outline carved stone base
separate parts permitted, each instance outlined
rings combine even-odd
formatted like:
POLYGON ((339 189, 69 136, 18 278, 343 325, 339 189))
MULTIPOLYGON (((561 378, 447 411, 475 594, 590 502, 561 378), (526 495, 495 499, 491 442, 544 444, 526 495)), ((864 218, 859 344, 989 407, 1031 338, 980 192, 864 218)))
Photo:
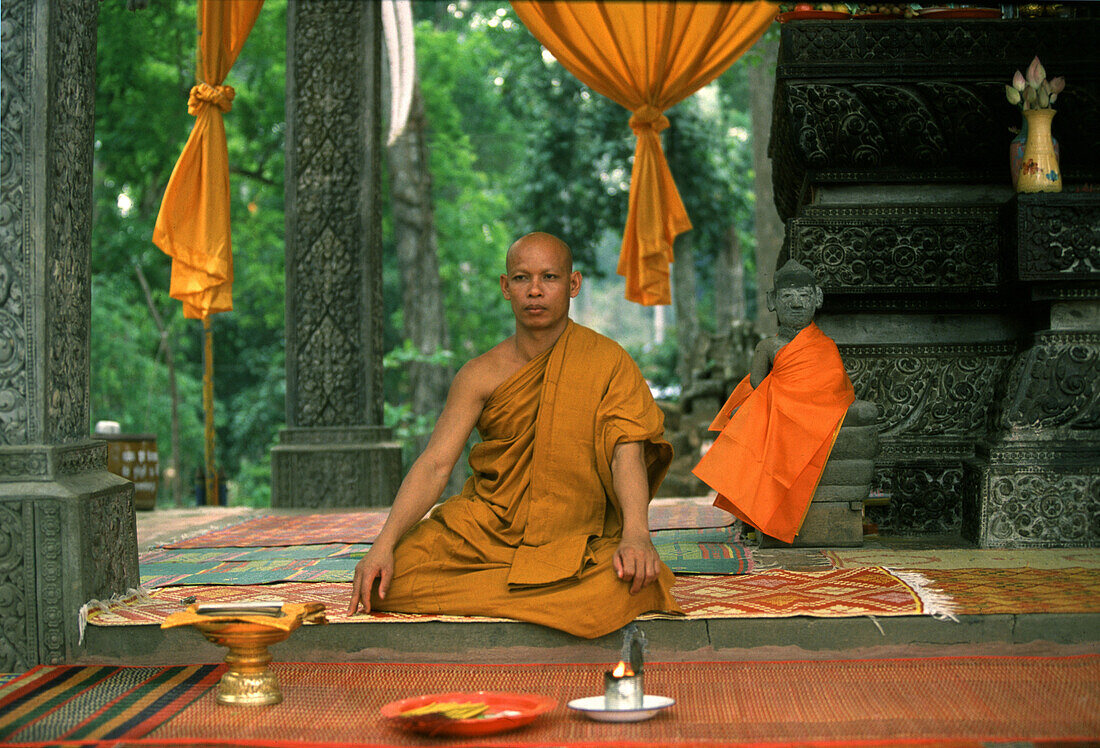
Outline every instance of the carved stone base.
POLYGON ((386 506, 391 504, 401 480, 401 446, 390 440, 389 430, 381 427, 342 428, 301 428, 285 429, 280 432, 280 444, 272 448, 272 506, 308 508, 386 506))
POLYGON ((77 611, 91 599, 104 600, 139 585, 135 518, 133 504, 133 484, 104 470, 94 470, 46 481, 5 482, 0 485, 0 672, 20 671, 36 664, 57 664, 74 659, 80 652, 77 611))
POLYGON ((994 448, 988 457, 973 460, 966 465, 964 478, 963 535, 984 548, 1059 547, 1100 547, 1100 454, 1097 450, 1055 449, 1056 457, 1048 444, 1041 449, 1031 450, 994 448))
POLYGON ((888 505, 867 507, 867 518, 878 525, 880 530, 896 535, 919 534, 949 534, 958 532, 960 525, 960 501, 959 486, 962 476, 962 461, 931 459, 913 461, 880 463, 876 465, 874 492, 890 496, 888 505))

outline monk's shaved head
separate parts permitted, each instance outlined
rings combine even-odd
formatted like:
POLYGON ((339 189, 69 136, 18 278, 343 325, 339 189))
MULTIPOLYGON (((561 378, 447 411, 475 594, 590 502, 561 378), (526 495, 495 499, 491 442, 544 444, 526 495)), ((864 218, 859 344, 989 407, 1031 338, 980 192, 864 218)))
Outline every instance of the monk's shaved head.
POLYGON ((573 258, 571 250, 565 242, 549 233, 536 231, 525 235, 516 240, 509 248, 506 257, 506 271, 511 271, 515 258, 519 252, 529 247, 540 246, 549 247, 561 252, 565 259, 568 272, 572 272, 573 258))

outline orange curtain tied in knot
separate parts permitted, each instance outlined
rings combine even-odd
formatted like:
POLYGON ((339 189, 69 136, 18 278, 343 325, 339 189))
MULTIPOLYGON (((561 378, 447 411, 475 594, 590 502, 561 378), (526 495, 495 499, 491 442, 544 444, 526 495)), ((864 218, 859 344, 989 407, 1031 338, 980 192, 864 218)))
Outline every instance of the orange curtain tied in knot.
POLYGON ((228 113, 232 107, 232 102, 235 97, 235 90, 229 86, 213 86, 203 83, 191 87, 188 103, 188 113, 196 117, 202 104, 213 104, 223 113, 228 113))
POLYGON ((553 56, 583 83, 633 112, 629 125, 637 136, 627 219, 617 272, 626 278, 626 299, 649 305, 671 303, 669 269, 675 237, 692 227, 670 173, 658 133, 669 125, 662 112, 714 80, 755 43, 775 17, 778 6, 769 2, 676 2, 672 0, 644 2, 600 2, 573 0, 513 0, 512 4, 521 21, 553 56))
POLYGON ((154 229, 153 243, 173 258, 169 294, 182 302, 184 315, 189 318, 206 319, 212 314, 232 309, 232 248, 230 228, 229 166, 223 115, 230 110, 235 93, 233 87, 221 85, 235 61, 258 16, 263 0, 200 0, 197 10, 199 33, 197 75, 199 83, 191 89, 187 111, 196 117, 193 128, 168 182, 154 229))
POLYGON ((629 121, 629 126, 636 135, 641 135, 642 131, 648 128, 653 131, 659 133, 668 127, 670 123, 667 117, 659 110, 653 107, 646 105, 632 115, 629 121))

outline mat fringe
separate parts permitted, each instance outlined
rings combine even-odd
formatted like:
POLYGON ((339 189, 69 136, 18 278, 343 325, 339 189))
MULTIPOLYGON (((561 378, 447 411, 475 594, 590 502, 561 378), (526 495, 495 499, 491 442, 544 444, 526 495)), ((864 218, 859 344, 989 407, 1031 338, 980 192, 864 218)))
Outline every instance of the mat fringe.
POLYGON ((958 623, 954 601, 946 592, 933 586, 933 582, 921 572, 910 570, 902 570, 886 567, 881 567, 886 571, 894 576, 911 588, 920 600, 927 613, 937 620, 948 620, 958 623))
POLYGON ((78 629, 79 635, 78 646, 82 645, 90 611, 96 609, 104 613, 109 612, 111 606, 124 603, 145 601, 151 599, 149 590, 141 586, 130 588, 124 593, 117 594, 105 601, 94 599, 88 601, 79 609, 78 620, 78 629))

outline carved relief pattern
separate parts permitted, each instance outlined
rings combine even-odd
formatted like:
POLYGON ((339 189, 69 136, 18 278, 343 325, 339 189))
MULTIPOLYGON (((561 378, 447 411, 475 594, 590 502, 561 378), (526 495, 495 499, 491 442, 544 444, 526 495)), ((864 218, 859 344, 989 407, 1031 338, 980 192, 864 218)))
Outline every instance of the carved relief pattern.
POLYGON ((1011 431, 1023 429, 1064 430, 1069 434, 1094 439, 1100 438, 1095 432, 1100 428, 1100 333, 1050 333, 1039 338, 1034 345, 1014 360, 1006 382, 1005 395, 997 421, 1000 428, 1011 431))
POLYGON ((959 529, 961 512, 960 488, 963 477, 962 464, 920 463, 877 466, 873 489, 890 495, 890 501, 888 505, 867 507, 867 517, 879 524, 880 528, 896 533, 953 533, 959 529))
POLYGON ((34 388, 25 366, 30 354, 27 346, 24 298, 28 259, 35 252, 27 226, 29 220, 27 200, 33 189, 33 173, 27 140, 34 135, 30 126, 31 113, 26 96, 31 89, 30 73, 34 39, 32 18, 34 7, 32 0, 15 0, 0 4, 0 73, 2 80, 0 91, 0 445, 28 444, 31 440, 28 408, 29 388, 34 388))
POLYGON ((86 438, 88 425, 89 366, 91 191, 93 142, 97 4, 92 0, 58 3, 54 9, 51 57, 57 61, 51 82, 49 141, 47 148, 47 216, 46 315, 48 326, 46 333, 47 372, 45 441, 59 443, 86 438))
POLYGON ((842 85, 808 82, 788 82, 783 87, 788 115, 791 119, 796 147, 805 166, 819 170, 870 170, 888 168, 923 171, 934 168, 957 170, 961 167, 987 168, 994 159, 991 149, 1006 122, 993 107, 996 92, 1003 100, 1003 85, 998 92, 988 84, 956 84, 943 81, 929 81, 922 83, 861 83, 842 85), (956 101, 965 102, 972 116, 960 119, 956 113, 939 111, 945 103, 936 96, 945 90, 956 101))
POLYGON ((801 84, 786 86, 789 115, 793 123, 793 136, 804 163, 813 168, 822 169, 836 165, 836 153, 850 154, 853 163, 864 168, 878 166, 887 142, 878 123, 872 119, 851 93, 837 86, 801 84))
POLYGON ((275 489, 274 494, 293 498, 293 506, 309 508, 362 505, 369 492, 363 482, 367 472, 364 467, 362 454, 344 451, 312 452, 282 455, 279 476, 284 485, 275 489))
POLYGON ((1044 202, 1038 205, 1020 203, 1018 211, 1019 271, 1021 279, 1028 280, 1094 280, 1100 278, 1100 199, 1091 204, 1065 206, 1044 202))
POLYGON ((365 410, 361 379, 367 367, 360 332, 363 305, 361 191, 364 141, 362 88, 363 58, 360 17, 365 6, 354 0, 341 3, 297 3, 293 71, 296 94, 294 135, 297 223, 293 237, 295 292, 294 317, 297 364, 296 409, 291 422, 298 427, 361 424, 365 410))
POLYGON ((1030 545, 1037 546, 1100 546, 1100 475, 1067 475, 1041 471, 1028 471, 1007 475, 995 474, 989 477, 989 488, 983 511, 985 528, 982 546, 995 547, 1030 545))
POLYGON ((862 63, 888 74, 892 68, 883 67, 891 63, 904 63, 910 66, 959 66, 960 59, 985 67, 1018 66, 1019 50, 1056 45, 1059 49, 1093 49, 1097 26, 1094 20, 1079 20, 1074 22, 1054 25, 1038 23, 1026 24, 1008 24, 995 21, 960 21, 935 27, 922 24, 917 31, 908 24, 884 24, 874 21, 841 25, 828 22, 789 24, 782 27, 779 65, 783 70, 803 62, 816 66, 819 71, 824 64, 838 66, 850 74, 852 65, 862 63))
POLYGON ((64 608, 62 525, 61 508, 57 502, 36 502, 35 507, 35 536, 37 585, 36 598, 40 619, 39 661, 45 664, 57 664, 63 661, 66 655, 65 636, 66 612, 64 608))
POLYGON ((65 475, 76 474, 93 470, 106 470, 107 460, 107 446, 104 442, 74 449, 64 450, 58 454, 56 470, 58 475, 65 475))
POLYGON ((978 437, 985 435, 987 414, 994 395, 994 387, 1007 365, 1010 355, 1010 346, 922 346, 906 347, 841 345, 840 350, 857 397, 878 404, 880 437, 888 439, 895 436, 957 436, 978 437))
POLYGON ((867 291, 901 294, 923 289, 952 290, 995 289, 1000 279, 998 260, 999 232, 993 214, 988 212, 963 218, 958 211, 937 208, 897 211, 894 220, 881 216, 882 210, 866 209, 855 215, 820 215, 816 212, 796 219, 791 224, 791 257, 814 268, 826 292, 867 291))
POLYGON ((133 485, 125 485, 108 494, 94 497, 84 503, 84 525, 90 536, 90 555, 84 561, 90 571, 92 596, 98 599, 106 599, 138 584, 137 569, 137 553, 133 504, 133 485))
POLYGON ((33 594, 28 595, 26 588, 25 542, 23 536, 23 520, 17 508, 19 504, 0 503, 0 672, 16 672, 26 669, 33 663, 27 633, 28 616, 27 603, 29 597, 33 601, 33 594))
POLYGON ((5 454, 0 454, 0 475, 10 477, 20 476, 27 477, 48 475, 48 457, 44 451, 36 451, 34 452, 16 452, 5 454))

